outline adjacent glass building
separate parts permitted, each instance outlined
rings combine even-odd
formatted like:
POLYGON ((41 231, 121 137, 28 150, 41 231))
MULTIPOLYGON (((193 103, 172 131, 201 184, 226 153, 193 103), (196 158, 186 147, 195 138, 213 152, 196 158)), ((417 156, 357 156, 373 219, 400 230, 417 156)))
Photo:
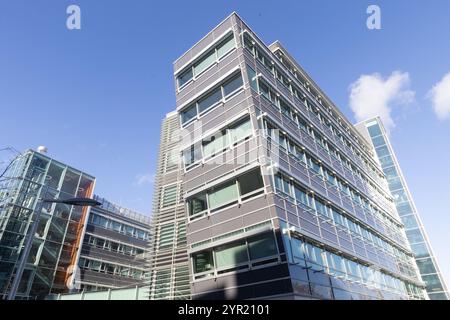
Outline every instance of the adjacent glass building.
MULTIPOLYGON (((148 248, 150 225, 150 217, 136 212, 113 203, 105 199, 95 195, 94 199, 100 202, 100 206, 91 208, 87 222, 87 226, 83 238, 81 251, 78 263, 80 269, 79 278, 77 278, 77 289, 86 292, 120 288, 133 288, 146 282, 148 271, 148 248)), ((144 288, 138 293, 143 296, 144 288)), ((147 297, 148 297, 148 287, 146 287, 147 297)))
POLYGON ((439 268, 429 240, 414 202, 387 134, 380 118, 377 117, 360 123, 355 126, 372 144, 378 159, 387 178, 389 188, 393 196, 398 213, 405 227, 407 237, 410 245, 415 257, 422 279, 426 284, 426 288, 429 298, 433 300, 449 300, 449 295, 448 290, 439 268))
POLYGON ((27 264, 22 276, 16 298, 21 299, 31 299, 42 298, 51 293, 57 293, 66 292, 71 284, 71 271, 77 263, 80 251, 80 247, 89 207, 72 206, 60 203, 43 204, 40 199, 45 198, 61 199, 77 197, 92 197, 95 179, 89 175, 50 158, 43 154, 34 151, 28 150, 13 161, 4 175, 0 180, 0 296, 6 299, 16 272, 16 266, 23 249, 25 239, 35 219, 37 210, 41 211, 40 217, 27 264))
MULTIPOLYGON (((156 295, 173 287, 175 237, 180 223, 186 223, 187 257, 182 266, 188 266, 191 299, 426 299, 425 286, 421 279, 385 176, 369 144, 278 41, 268 47, 234 12, 174 62, 176 93, 176 115, 171 114, 163 125, 155 205, 155 257, 159 255, 160 267, 154 269, 152 290, 156 295), (166 168, 173 154, 166 150, 169 121, 181 127, 175 150, 181 151, 181 165, 168 172, 166 168), (168 274, 163 277, 157 276, 160 269, 168 274), (164 243, 169 243, 167 251, 162 251, 164 243)), ((168 294, 157 297, 173 297, 168 294)))

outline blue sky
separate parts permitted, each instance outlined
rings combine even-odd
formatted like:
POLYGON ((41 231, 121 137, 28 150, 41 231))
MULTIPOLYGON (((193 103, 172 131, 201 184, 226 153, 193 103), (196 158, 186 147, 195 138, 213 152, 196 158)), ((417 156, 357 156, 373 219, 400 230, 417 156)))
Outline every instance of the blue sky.
MULTIPOLYGON (((380 108, 388 108, 392 122, 391 140, 445 275, 450 280, 450 253, 448 249, 450 222, 449 198, 450 119, 443 117, 439 119, 433 110, 433 100, 427 97, 431 88, 450 72, 450 18, 450 2, 445 0, 423 1, 220 1, 123 1, 103 0, 42 1, 0 0, 0 149, 10 145, 20 150, 46 144, 50 156, 97 176, 97 193, 125 206, 150 213, 152 188, 151 177, 155 170, 159 138, 160 121, 175 105, 172 62, 233 11, 237 12, 266 43, 279 39, 327 94, 353 122, 357 121, 350 106, 350 86, 364 75, 376 80, 384 97, 380 108), (66 29, 66 7, 75 3, 81 7, 82 30, 66 29), (382 30, 366 29, 366 9, 369 4, 380 5, 382 30), (391 92, 385 85, 395 71, 405 77, 391 92)), ((445 97, 438 101, 445 108, 445 97)), ((440 92, 445 96, 445 85, 440 92)))

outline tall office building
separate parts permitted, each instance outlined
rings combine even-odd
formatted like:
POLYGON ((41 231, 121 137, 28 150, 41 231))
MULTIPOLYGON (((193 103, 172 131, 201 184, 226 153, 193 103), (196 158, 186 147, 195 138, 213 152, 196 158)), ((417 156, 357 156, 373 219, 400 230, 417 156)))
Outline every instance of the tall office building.
POLYGON ((190 299, 188 260, 186 242, 186 217, 185 208, 182 198, 182 187, 181 183, 182 175, 182 168, 179 154, 180 124, 177 112, 170 112, 163 121, 161 128, 160 147, 154 191, 152 227, 151 231, 152 237, 150 249, 150 268, 151 272, 150 281, 150 299, 190 299))
POLYGON ((119 288, 130 288, 143 285, 146 279, 147 273, 148 246, 150 226, 150 217, 120 206, 98 196, 93 198, 102 204, 100 206, 91 208, 82 242, 82 247, 78 263, 80 269, 79 278, 77 279, 78 289, 85 292, 119 288))
POLYGON ((414 202, 387 134, 380 118, 378 117, 359 123, 355 126, 367 140, 371 142, 383 170, 387 178, 389 188, 393 196, 398 213, 405 227, 407 237, 416 260, 422 279, 426 284, 426 288, 429 298, 433 300, 449 300, 449 295, 448 290, 439 268, 438 264, 417 209, 414 202))
POLYGON ((36 213, 40 211, 40 218, 37 222, 37 230, 33 237, 32 247, 20 282, 16 299, 29 299, 42 298, 51 293, 67 292, 71 274, 71 266, 75 266, 79 255, 79 248, 89 207, 72 206, 61 203, 43 203, 40 198, 63 199, 77 197, 91 197, 95 181, 94 177, 54 160, 39 152, 29 150, 16 157, 0 180, 0 297, 6 298, 16 275, 17 268, 20 257, 23 252, 27 234, 31 232, 31 227, 36 220, 36 213))
POLYGON ((158 265, 153 276, 153 296, 173 288, 173 262, 176 230, 187 212, 186 234, 192 299, 247 299, 251 298, 294 299, 425 299, 426 294, 399 218, 383 172, 375 158, 371 147, 278 41, 267 47, 259 38, 234 12, 174 62, 177 115, 170 114, 163 125, 155 202, 156 226, 154 238, 158 265), (167 172, 167 163, 172 163, 170 133, 181 124, 180 140, 177 147, 182 152, 182 165, 167 172), (159 278, 158 272, 168 274, 159 278))

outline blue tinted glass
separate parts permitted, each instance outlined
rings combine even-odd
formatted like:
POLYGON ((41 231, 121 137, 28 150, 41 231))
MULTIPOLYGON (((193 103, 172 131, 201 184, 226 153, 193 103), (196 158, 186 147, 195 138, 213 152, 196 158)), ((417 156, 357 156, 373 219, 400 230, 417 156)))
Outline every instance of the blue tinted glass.
POLYGON ((418 266, 421 274, 427 274, 436 273, 436 270, 432 261, 431 258, 427 258, 427 259, 420 260, 416 260, 418 266))
POLYGON ((412 244, 411 247, 411 248, 416 258, 421 258, 429 256, 429 253, 427 247, 425 243, 420 243, 416 244, 412 244))
POLYGON ((407 230, 406 233, 408 239, 410 243, 417 243, 424 242, 423 236, 422 235, 420 229, 414 229, 410 230, 407 230))
POLYGON ((378 147, 386 144, 386 141, 385 141, 383 136, 377 136, 379 137, 372 138, 372 141, 375 147, 378 147))
POLYGON ((382 146, 380 147, 379 147, 375 149, 377 154, 379 158, 382 157, 389 155, 390 155, 389 151, 387 147, 388 146, 382 146))
POLYGON ((418 228, 418 225, 417 221, 414 215, 406 215, 408 216, 403 216, 401 219, 404 224, 406 229, 418 228))
POLYGON ((379 128, 378 124, 377 124, 370 126, 367 128, 369 133, 371 137, 375 137, 381 135, 382 135, 382 133, 380 127, 379 128))

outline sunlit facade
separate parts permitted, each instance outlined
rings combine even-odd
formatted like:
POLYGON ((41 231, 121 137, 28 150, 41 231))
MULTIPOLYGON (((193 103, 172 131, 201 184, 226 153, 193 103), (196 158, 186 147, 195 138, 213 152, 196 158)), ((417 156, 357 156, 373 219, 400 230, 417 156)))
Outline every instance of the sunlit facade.
POLYGON ((60 203, 44 204, 40 199, 63 199, 77 197, 92 197, 95 179, 89 175, 50 158, 43 154, 29 150, 16 158, 5 174, 0 180, 0 296, 5 299, 9 292, 16 272, 16 267, 23 249, 25 238, 35 220, 37 210, 41 211, 40 217, 27 263, 21 279, 16 299, 31 299, 42 298, 51 293, 67 292, 72 283, 71 274, 78 259, 80 243, 83 235, 89 207, 72 206, 60 203))
MULTIPOLYGON (((83 237, 81 253, 78 262, 80 271, 76 280, 77 290, 85 292, 98 291, 120 288, 132 288, 145 283, 148 273, 148 244, 150 240, 150 217, 115 204, 94 194, 94 199, 102 204, 97 207, 91 208, 87 222, 87 226, 83 237)), ((148 287, 146 287, 148 296, 148 287)))
POLYGON ((172 112, 167 114, 161 125, 161 133, 158 159, 154 190, 150 248, 150 276, 149 283, 150 291, 149 298, 153 300, 168 299, 190 299, 190 294, 188 260, 186 240, 186 215, 184 203, 182 197, 182 169, 180 161, 180 124, 177 112, 172 112))
POLYGON ((380 118, 376 117, 357 124, 356 127, 372 144, 382 168, 387 178, 389 188, 393 196, 398 213, 405 226, 406 234, 410 245, 415 257, 422 279, 426 284, 426 288, 429 298, 433 300, 449 300, 449 295, 448 290, 434 254, 429 240, 405 179, 403 175, 398 161, 396 157, 388 136, 380 118))
POLYGON ((375 159, 372 148, 299 65, 277 41, 268 47, 234 12, 174 62, 176 105, 181 127, 179 147, 182 157, 180 188, 187 217, 186 229, 192 299, 427 299, 414 258, 409 246, 382 168, 375 159))

